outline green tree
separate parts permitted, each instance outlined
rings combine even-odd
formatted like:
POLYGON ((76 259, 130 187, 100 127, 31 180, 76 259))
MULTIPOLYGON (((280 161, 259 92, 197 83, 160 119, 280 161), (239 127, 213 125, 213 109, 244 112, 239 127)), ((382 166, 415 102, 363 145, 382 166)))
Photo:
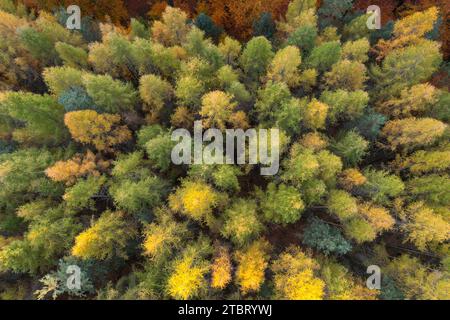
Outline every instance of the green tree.
POLYGON ((274 183, 270 183, 265 192, 259 192, 258 196, 260 203, 260 207, 263 215, 266 220, 280 224, 285 225, 298 221, 305 207, 300 194, 295 188, 282 184, 277 187, 274 183))
POLYGON ((303 243, 308 246, 319 250, 327 255, 331 253, 340 255, 348 253, 352 248, 350 243, 342 236, 341 232, 337 228, 330 225, 316 218, 312 220, 312 221, 305 230, 303 234, 303 243))
POLYGON ((248 77, 254 81, 257 81, 263 75, 264 75, 269 64, 273 57, 272 45, 265 37, 260 36, 254 38, 248 42, 240 58, 240 63, 245 73, 248 77))

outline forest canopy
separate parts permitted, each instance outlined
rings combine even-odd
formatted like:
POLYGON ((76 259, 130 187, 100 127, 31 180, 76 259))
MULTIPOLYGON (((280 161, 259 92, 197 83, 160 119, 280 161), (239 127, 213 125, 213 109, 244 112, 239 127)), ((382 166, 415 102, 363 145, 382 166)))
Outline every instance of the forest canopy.
POLYGON ((86 1, 79 1, 82 12, 81 30, 67 30, 65 2, 18 1, 0 0, 0 299, 240 299, 345 300, 450 299, 450 94, 448 90, 449 65, 443 50, 441 23, 447 13, 438 6, 427 6, 384 24, 380 30, 368 30, 366 13, 352 0, 242 1, 200 1, 195 11, 182 1, 153 3, 147 18, 130 18, 122 1, 100 1, 95 9, 86 1), (207 164, 175 165, 171 159, 174 129, 193 133, 195 120, 211 129, 275 129, 279 130, 280 171, 272 176, 261 176, 259 164, 207 164), (378 290, 367 288, 367 266, 379 266, 383 278, 378 290), (66 286, 69 266, 81 268, 81 288, 66 286))

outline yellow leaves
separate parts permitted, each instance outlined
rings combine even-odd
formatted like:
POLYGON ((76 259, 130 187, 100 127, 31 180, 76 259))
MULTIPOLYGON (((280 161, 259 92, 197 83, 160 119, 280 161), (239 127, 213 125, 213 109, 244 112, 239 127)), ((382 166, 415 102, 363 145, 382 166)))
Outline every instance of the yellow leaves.
POLYGON ((174 127, 183 128, 189 129, 193 127, 194 121, 194 116, 188 108, 184 106, 181 106, 176 108, 175 112, 172 114, 171 119, 171 123, 174 127))
POLYGON ((395 225, 395 221, 389 213, 389 211, 385 208, 368 203, 365 203, 360 205, 358 209, 360 214, 369 222, 374 229, 378 232, 389 230, 395 225))
POLYGON ((361 186, 361 185, 365 184, 367 180, 366 177, 357 169, 351 168, 342 172, 341 177, 340 175, 339 182, 340 184, 345 190, 350 191, 355 187, 361 186))
POLYGON ((324 139, 319 133, 315 132, 313 133, 309 133, 304 135, 301 139, 300 144, 306 148, 315 151, 319 151, 327 147, 327 143, 324 139))
POLYGON ((195 264, 195 258, 192 256, 188 256, 176 262, 174 266, 174 271, 168 279, 167 287, 167 291, 173 298, 185 300, 195 297, 206 283, 204 276, 210 269, 204 265, 195 264))
POLYGON ((423 146, 431 144, 439 137, 443 135, 447 125, 435 119, 429 118, 421 118, 417 119, 413 117, 409 118, 389 121, 385 126, 382 131, 383 136, 385 137, 391 149, 394 150, 402 147, 406 149, 415 146, 423 146))
POLYGON ((278 82, 284 82, 290 87, 294 87, 298 84, 299 80, 299 67, 301 63, 301 54, 299 49, 295 46, 287 46, 277 52, 269 67, 267 78, 270 80, 278 82))
POLYGON ((232 268, 229 254, 227 249, 223 247, 219 247, 218 254, 213 263, 212 268, 211 287, 218 289, 224 289, 228 285, 231 280, 231 268, 232 268))
POLYGON ((183 43, 189 30, 189 27, 186 23, 188 18, 186 13, 178 8, 174 8, 167 6, 162 16, 162 21, 155 21, 151 29, 153 39, 162 44, 168 47, 171 46, 184 44, 183 43))
POLYGON ((262 239, 254 242, 245 249, 236 252, 236 258, 238 265, 236 272, 236 278, 243 295, 253 291, 258 292, 265 278, 265 270, 268 265, 268 252, 270 249, 270 245, 266 240, 262 239))
POLYGON ((72 249, 72 255, 78 257, 87 257, 91 256, 90 251, 92 247, 96 246, 96 245, 100 240, 101 242, 101 236, 97 232, 96 228, 90 228, 76 237, 76 241, 75 245, 72 249))
POLYGON ((319 266, 317 262, 307 256, 297 247, 291 247, 281 254, 277 260, 272 263, 272 269, 275 274, 274 279, 276 294, 277 298, 281 299, 296 300, 322 300, 324 293, 325 283, 320 279, 314 276, 314 271, 318 269, 319 266))
POLYGON ((312 129, 321 129, 325 127, 326 119, 329 110, 329 106, 321 102, 314 98, 308 105, 305 111, 304 118, 305 125, 312 129))
POLYGON ((407 210, 408 222, 402 226, 402 230, 407 233, 407 240, 413 243, 419 250, 426 250, 428 244, 433 243, 441 243, 450 239, 450 223, 445 220, 441 216, 437 214, 430 208, 419 202, 420 203, 415 203, 409 206, 407 210))
POLYGON ((205 126, 218 128, 222 130, 226 128, 226 123, 230 120, 236 106, 236 103, 232 102, 233 96, 222 91, 212 91, 203 96, 202 101, 202 107, 199 113, 205 120, 205 126))
POLYGON ((121 119, 119 115, 103 114, 99 114, 92 110, 84 110, 82 111, 78 111, 70 112, 65 115, 64 121, 74 139, 75 140, 84 144, 92 144, 100 151, 111 151, 113 146, 123 143, 131 139, 131 131, 125 126, 120 126, 119 123, 121 119))
POLYGON ((381 60, 389 54, 393 50, 406 47, 412 45, 418 45, 424 41, 424 37, 429 31, 433 30, 434 25, 437 20, 439 13, 437 7, 432 7, 424 12, 417 12, 396 22, 394 26, 394 35, 393 39, 387 40, 381 39, 377 45, 376 50, 378 54, 378 60, 381 60))
MULTIPOLYGON (((322 300, 324 292, 324 287, 325 285, 322 280, 314 277, 312 270, 305 270, 286 279, 284 279, 285 283, 282 284, 286 287, 281 289, 284 290, 285 299, 292 300, 322 300)), ((280 284, 280 279, 278 279, 278 284, 280 284)))
POLYGON ((416 12, 413 14, 402 19, 395 23, 394 30, 394 34, 396 38, 405 37, 423 37, 427 33, 433 29, 435 23, 438 18, 439 12, 436 7, 432 7, 427 10, 422 12, 416 12))
POLYGON ((95 259, 104 260, 116 256, 127 259, 126 248, 128 241, 136 235, 136 231, 134 225, 125 220, 125 214, 122 212, 117 212, 105 211, 100 217, 91 227, 78 235, 75 239, 75 244, 72 249, 71 252, 73 256, 83 259, 95 259))
POLYGON ((381 104, 378 108, 379 111, 388 115, 395 117, 411 116, 421 112, 427 111, 427 107, 431 106, 438 101, 438 92, 435 87, 427 83, 413 86, 409 89, 402 90, 400 97, 391 99, 381 104))
POLYGON ((183 213, 189 217, 197 221, 207 222, 211 219, 212 210, 218 203, 218 196, 211 186, 199 181, 186 181, 181 188, 176 191, 176 193, 169 196, 169 205, 172 210, 183 213))
POLYGON ((94 176, 99 176, 101 171, 105 169, 110 165, 107 161, 97 160, 95 155, 91 151, 87 151, 84 156, 78 155, 66 161, 60 161, 56 162, 53 166, 48 168, 45 172, 48 177, 54 181, 59 182, 64 182, 68 185, 75 183, 78 178, 91 174, 94 176))

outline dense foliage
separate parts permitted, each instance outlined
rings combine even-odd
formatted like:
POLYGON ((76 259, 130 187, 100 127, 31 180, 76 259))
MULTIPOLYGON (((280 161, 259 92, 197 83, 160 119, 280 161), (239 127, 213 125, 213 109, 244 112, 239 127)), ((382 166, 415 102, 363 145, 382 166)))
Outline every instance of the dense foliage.
POLYGON ((0 0, 0 239, 0 299, 255 299, 450 299, 450 169, 449 90, 430 82, 435 75, 446 71, 440 41, 430 35, 439 23, 440 12, 435 6, 394 21, 391 30, 367 30, 364 14, 353 9, 353 1, 292 0, 286 10, 274 11, 281 1, 270 1, 272 8, 265 8, 261 2, 219 1, 227 10, 227 16, 198 15, 194 20, 180 8, 154 4, 153 21, 132 20, 127 30, 116 23, 127 18, 120 1, 99 1, 99 5, 110 5, 117 14, 104 22, 90 6, 81 31, 66 30, 63 11, 32 11, 9 0, 0 0), (192 133, 195 120, 202 120, 205 127, 221 129, 274 128, 280 129, 280 170, 275 176, 261 176, 259 165, 173 164, 171 132, 180 128, 192 133), (372 264, 381 267, 383 283, 380 291, 366 288, 366 268, 372 264), (66 268, 75 265, 81 268, 81 289, 68 289, 66 268), (244 30, 238 40, 227 34, 232 28, 244 30), (231 15, 233 26, 220 25, 231 15))

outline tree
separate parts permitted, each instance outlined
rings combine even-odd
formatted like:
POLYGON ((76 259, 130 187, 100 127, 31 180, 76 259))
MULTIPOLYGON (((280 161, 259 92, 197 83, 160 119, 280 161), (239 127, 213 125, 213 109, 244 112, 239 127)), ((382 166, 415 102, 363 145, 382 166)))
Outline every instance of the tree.
POLYGON ((344 134, 336 141, 331 144, 331 150, 336 154, 342 158, 347 166, 354 166, 358 164, 363 158, 366 155, 369 143, 357 133, 354 131, 349 131, 344 134))
POLYGON ((92 152, 88 150, 85 155, 78 154, 71 158, 65 161, 58 161, 51 166, 46 169, 45 172, 48 177, 54 181, 59 182, 64 182, 68 185, 73 185, 77 180, 77 179, 91 175, 95 177, 99 177, 102 171, 104 171, 109 165, 109 163, 97 158, 92 152))
POLYGON ((218 47, 221 54, 226 64, 231 65, 236 65, 237 63, 238 58, 241 54, 242 46, 239 41, 238 41, 227 36, 224 39, 219 45, 218 47))
POLYGON ((442 61, 442 56, 439 50, 439 45, 435 42, 430 41, 417 45, 409 46, 405 48, 396 49, 389 53, 383 61, 381 67, 374 67, 372 70, 376 84, 374 92, 378 100, 382 101, 390 98, 400 93, 403 89, 420 83, 427 80, 438 68, 442 61), (416 68, 410 68, 412 64, 416 68))
POLYGON ((223 236, 232 240, 236 244, 240 246, 247 244, 251 240, 258 236, 258 235, 263 229, 263 225, 260 221, 257 211, 257 206, 255 201, 240 199, 238 199, 230 208, 225 211, 224 216, 224 223, 221 232, 223 236))
POLYGON ((175 94, 180 104, 185 106, 192 107, 196 106, 200 104, 201 98, 205 91, 204 84, 199 80, 191 76, 184 76, 179 78, 176 85, 176 89, 175 94))
POLYGON ((434 151, 428 151, 420 150, 416 152, 402 161, 400 165, 400 169, 407 169, 414 175, 433 172, 442 172, 446 170, 450 167, 450 150, 438 150, 434 151))
POLYGON ((301 300, 320 300, 323 298, 324 294, 325 283, 314 274, 319 267, 318 263, 306 255, 297 247, 290 247, 284 252, 272 263, 271 268, 275 274, 274 279, 276 294, 276 299, 301 300))
POLYGON ((308 25, 299 28, 290 34, 287 40, 287 44, 295 46, 302 50, 302 56, 308 56, 311 52, 315 46, 315 42, 317 38, 318 32, 316 27, 308 25))
POLYGON ((64 216, 64 211, 60 208, 49 208, 42 217, 32 222, 28 230, 22 239, 13 240, 0 251, 0 268, 11 271, 35 274, 47 271, 57 264, 58 258, 62 256, 71 245, 74 237, 82 227, 77 220, 69 216, 64 216))
POLYGON ((216 128, 224 130, 228 121, 229 123, 237 103, 232 102, 233 96, 230 95, 222 91, 212 91, 203 96, 202 101, 202 106, 199 114, 203 117, 204 121, 206 127, 216 128))
POLYGON ((360 90, 364 88, 364 83, 367 79, 366 72, 366 67, 361 62, 357 61, 342 60, 337 63, 333 65, 331 71, 325 74, 325 81, 328 87, 333 90, 340 89, 352 91, 360 90))
POLYGON ((0 190, 0 206, 3 212, 15 212, 16 208, 21 205, 31 201, 44 198, 50 199, 62 196, 61 186, 47 178, 44 170, 57 161, 59 154, 54 154, 47 150, 41 149, 28 148, 11 153, 0 155, 0 170, 2 179, 1 183, 2 187, 0 190))
POLYGON ((104 211, 98 220, 93 223, 90 227, 75 237, 75 244, 71 251, 73 256, 78 257, 84 260, 89 259, 97 259, 102 260, 109 259, 115 256, 127 259, 127 254, 126 249, 129 241, 135 237, 137 233, 134 226, 126 221, 125 213, 121 212, 104 211))
POLYGON ((443 135, 447 127, 447 125, 437 120, 430 118, 409 118, 398 120, 392 120, 387 123, 382 130, 382 134, 388 142, 388 146, 393 150, 400 149, 412 149, 418 147, 430 145, 443 135))
POLYGON ((63 106, 65 111, 67 112, 83 110, 87 110, 90 109, 99 112, 100 110, 95 106, 94 102, 83 87, 75 86, 76 87, 71 87, 65 91, 60 94, 58 98, 58 103, 63 106))
POLYGON ((202 12, 196 18, 194 22, 195 26, 199 28, 200 30, 204 31, 206 36, 214 40, 217 41, 222 33, 222 29, 216 25, 212 19, 209 16, 202 12))
POLYGON ((370 48, 370 44, 366 37, 358 40, 345 42, 342 48, 342 58, 345 60, 356 61, 364 63, 369 59, 368 54, 370 48))
POLYGON ((91 176, 84 180, 80 180, 74 185, 69 188, 67 188, 63 198, 69 208, 73 210, 80 211, 84 209, 89 209, 93 208, 95 203, 92 199, 94 196, 98 195, 106 181, 106 179, 104 176, 98 177, 91 176))
POLYGON ((447 221, 437 214, 433 212, 433 210, 426 206, 421 202, 410 204, 407 210, 407 223, 401 228, 407 235, 407 241, 411 242, 420 250, 425 251, 430 244, 435 243, 442 243, 450 238, 450 225, 447 221))
POLYGON ((242 293, 247 294, 251 292, 258 292, 265 278, 264 276, 265 270, 268 265, 268 254, 271 248, 268 242, 264 238, 254 242, 245 248, 236 252, 235 254, 235 258, 238 264, 236 272, 236 279, 242 293))
MULTIPOLYGON (((334 91, 324 91, 319 100, 326 104, 330 107, 328 113, 327 120, 332 124, 333 124, 340 120, 349 119, 356 119, 363 116, 365 109, 369 102, 369 96, 367 92, 361 90, 353 91, 348 91, 340 89, 334 91)), ((356 122, 359 124, 359 121, 356 122)))
POLYGON ((377 233, 380 233, 392 229, 396 221, 390 215, 388 210, 380 206, 377 206, 370 203, 363 203, 358 206, 358 210, 360 215, 364 217, 370 224, 377 233))
POLYGON ((354 240, 357 244, 361 244, 367 242, 373 241, 377 237, 376 231, 371 225, 368 221, 361 217, 354 217, 344 223, 344 231, 346 235, 354 240))
POLYGON ((162 199, 165 193, 166 185, 161 179, 155 176, 150 176, 137 181, 124 180, 116 182, 111 186, 109 191, 117 207, 130 213, 139 214, 144 214, 156 207, 162 203, 162 199))
POLYGON ((339 41, 332 41, 330 42, 326 42, 314 48, 311 53, 306 60, 305 63, 309 68, 313 68, 321 72, 327 71, 333 65, 340 60, 341 56, 341 47, 339 41))
POLYGON ((184 43, 186 36, 189 31, 189 27, 186 23, 187 21, 187 17, 186 13, 179 9, 167 6, 165 10, 162 15, 162 21, 155 21, 151 28, 152 38, 163 45, 168 46, 180 45, 184 43))
POLYGON ((82 77, 83 75, 83 71, 69 66, 64 66, 62 67, 52 67, 46 68, 43 72, 43 77, 50 91, 55 95, 59 96, 68 90, 72 88, 83 87, 82 77))
POLYGON ((123 143, 131 138, 131 134, 127 126, 119 126, 120 116, 108 114, 99 114, 92 110, 85 110, 83 111, 78 111, 70 112, 65 115, 64 122, 68 128, 74 140, 84 144, 91 144, 95 146, 98 151, 111 151, 113 146, 123 143))
POLYGON ((340 220, 345 221, 357 215, 358 210, 357 203, 356 199, 346 192, 342 190, 332 190, 329 194, 329 198, 327 204, 328 210, 332 213, 336 215, 340 220))
POLYGON ((247 44, 241 55, 240 60, 240 64, 244 71, 247 76, 254 81, 258 81, 261 76, 265 73, 268 66, 273 57, 272 46, 270 42, 262 36, 252 38, 247 44))
POLYGON ((145 226, 144 233, 145 238, 142 245, 144 250, 143 254, 153 260, 163 259, 171 255, 174 248, 179 249, 183 244, 183 242, 189 234, 189 231, 186 223, 179 223, 168 213, 161 209, 158 212, 157 220, 145 226))
POLYGON ((177 189, 176 193, 169 195, 169 202, 170 208, 176 212, 182 213, 196 221, 201 222, 205 222, 209 225, 212 221, 212 211, 218 204, 219 200, 219 196, 215 190, 212 187, 205 183, 200 181, 190 181, 186 180, 182 184, 181 188, 177 189))
POLYGON ((173 267, 174 271, 168 280, 167 291, 173 298, 186 300, 197 296, 202 289, 206 286, 206 282, 204 276, 208 272, 209 268, 205 262, 195 265, 196 261, 195 257, 188 256, 180 260, 175 262, 173 267))
POLYGON ((267 188, 266 193, 259 193, 260 201, 260 208, 266 220, 284 225, 295 222, 300 219, 301 214, 303 211, 305 206, 301 198, 301 194, 293 187, 282 184, 277 187, 274 183, 270 183, 267 188))
POLYGON ((441 205, 446 205, 450 204, 450 195, 446 191, 450 184, 450 180, 448 175, 431 174, 426 176, 414 178, 407 182, 407 189, 414 199, 422 199, 434 204, 441 205))
POLYGON ((314 98, 307 106, 304 112, 304 123, 308 128, 315 129, 321 129, 325 127, 327 115, 328 115, 329 106, 326 104, 321 102, 314 98))
POLYGON ((324 0, 319 10, 318 11, 322 28, 331 25, 338 26, 341 24, 349 10, 351 9, 353 4, 353 0, 342 0, 344 1, 336 0, 324 0))
POLYGON ((403 89, 400 94, 400 97, 391 99, 384 102, 378 107, 378 111, 394 117, 408 117, 420 114, 429 109, 430 106, 434 105, 437 101, 437 92, 436 88, 428 84, 419 84, 407 89, 403 89))
POLYGON ((290 157, 284 161, 283 166, 282 180, 291 184, 295 186, 300 186, 304 182, 314 177, 319 173, 320 165, 316 156, 310 149, 306 149, 301 146, 297 144, 294 144, 290 152, 290 157))
POLYGON ((268 39, 272 39, 275 34, 276 30, 276 26, 272 18, 272 14, 269 12, 263 12, 258 19, 253 22, 253 36, 257 37, 258 36, 263 36, 268 39))
POLYGON ((59 56, 66 66, 83 69, 88 67, 88 53, 84 49, 75 47, 69 44, 61 42, 57 42, 55 45, 55 49, 59 56))
POLYGON ((300 51, 297 47, 291 46, 287 46, 276 53, 271 63, 270 62, 267 78, 276 82, 284 82, 290 87, 294 87, 298 84, 299 78, 299 67, 301 63, 301 58, 300 51))
POLYGON ((222 246, 217 249, 217 253, 212 265, 211 287, 217 289, 225 289, 232 279, 231 273, 232 269, 231 261, 230 256, 228 251, 229 250, 222 246))
POLYGON ((139 89, 140 95, 145 104, 144 110, 149 112, 149 119, 154 121, 158 119, 166 104, 171 98, 173 94, 173 89, 170 83, 158 76, 154 75, 146 75, 140 78, 140 84, 139 89))
POLYGON ((313 219, 312 221, 304 232, 303 237, 303 243, 308 246, 319 250, 327 255, 333 253, 340 255, 348 253, 352 248, 350 244, 342 235, 340 231, 336 228, 318 219, 313 219))
POLYGON ((387 172, 382 170, 366 169, 363 173, 367 180, 365 184, 362 186, 361 191, 374 201, 381 204, 389 202, 389 198, 393 198, 399 196, 405 190, 405 186, 401 178, 395 175, 391 175, 387 172))
POLYGON ((13 139, 18 142, 25 145, 30 145, 47 146, 60 144, 66 140, 67 136, 67 132, 62 123, 64 113, 64 109, 56 102, 54 98, 48 95, 40 95, 22 92, 9 92, 4 98, 0 100, 0 113, 5 115, 5 117, 10 117, 17 123, 9 129, 13 139))
POLYGON ((393 33, 392 39, 387 40, 381 39, 377 45, 377 50, 379 53, 378 59, 380 60, 387 56, 391 52, 396 49, 398 49, 413 45, 421 44, 425 35, 433 29, 435 23, 438 18, 438 11, 436 7, 434 7, 422 12, 417 12, 400 20, 395 23, 393 33))
POLYGON ((137 101, 137 94, 130 84, 124 84, 120 81, 112 79, 112 77, 108 75, 93 75, 85 74, 82 79, 88 93, 93 100, 96 106, 105 112, 114 113, 133 110, 137 101))
POLYGON ((434 299, 432 300, 448 299, 449 295, 447 288, 448 288, 448 280, 445 276, 445 273, 433 269, 426 265, 422 264, 418 258, 403 254, 402 255, 392 260, 387 266, 386 271, 394 280, 396 285, 400 288, 407 299, 434 299))

